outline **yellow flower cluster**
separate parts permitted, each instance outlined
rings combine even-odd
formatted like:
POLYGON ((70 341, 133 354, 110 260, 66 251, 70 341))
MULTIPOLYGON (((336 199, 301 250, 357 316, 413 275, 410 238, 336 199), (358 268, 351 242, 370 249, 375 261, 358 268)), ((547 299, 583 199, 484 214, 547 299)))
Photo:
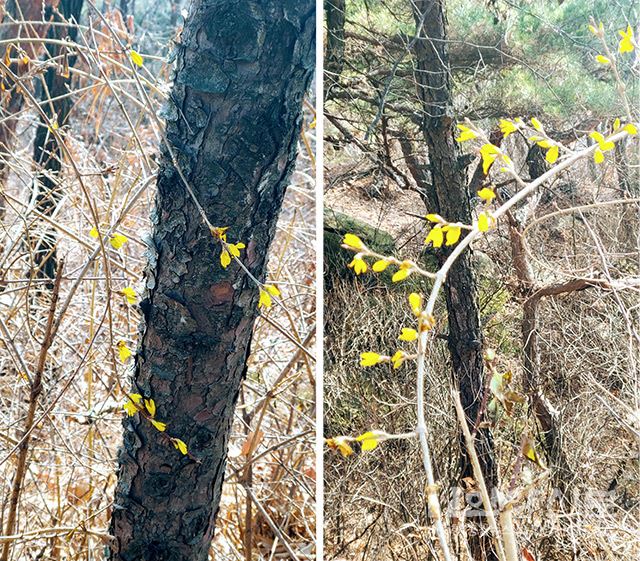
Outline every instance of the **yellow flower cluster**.
MULTIPOLYGON (((132 393, 127 395, 123 408, 130 418, 139 412, 160 432, 165 432, 167 427, 166 423, 157 420, 155 416, 157 408, 154 400, 150 398, 146 399, 140 394, 136 393, 132 393)), ((187 455, 188 452, 186 444, 181 440, 173 437, 169 437, 175 448, 179 450, 183 455, 187 455)))

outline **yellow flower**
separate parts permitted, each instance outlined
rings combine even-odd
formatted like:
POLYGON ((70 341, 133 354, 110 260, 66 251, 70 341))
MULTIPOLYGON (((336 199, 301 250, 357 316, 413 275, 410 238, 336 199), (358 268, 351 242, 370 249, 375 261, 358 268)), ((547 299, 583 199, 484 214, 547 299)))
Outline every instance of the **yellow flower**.
POLYGON ((180 439, 176 438, 171 438, 172 442, 175 448, 179 450, 183 455, 187 455, 188 451, 186 443, 180 439))
POLYGON ((387 260, 383 259, 377 261, 373 264, 372 269, 375 272, 381 272, 385 270, 388 266, 391 263, 387 260))
POLYGON ((477 193, 480 198, 488 203, 490 203, 496 196, 495 192, 491 189, 487 187, 485 187, 478 191, 477 193))
POLYGON ((589 31, 595 35, 599 37, 604 35, 604 26, 602 22, 600 22, 597 29, 595 26, 591 25, 588 26, 589 31))
POLYGON ((477 138, 477 133, 468 127, 464 125, 458 124, 457 127, 461 132, 459 136, 455 140, 459 142, 463 142, 477 138))
POLYGON ((391 361, 393 364, 393 368, 396 369, 400 368, 406 357, 406 353, 400 350, 399 350, 391 357, 391 361))
POLYGON ((240 250, 245 248, 246 247, 244 243, 240 242, 239 242, 235 244, 227 244, 227 248, 230 254, 234 257, 239 258, 240 256, 240 250))
POLYGON ((383 358, 380 354, 372 352, 364 352, 366 353, 361 353, 360 358, 360 366, 366 367, 371 366, 378 364, 382 362, 383 358))
POLYGON ((126 362, 128 358, 132 356, 132 354, 131 350, 127 347, 126 342, 121 340, 122 341, 119 341, 117 345, 119 354, 120 361, 124 363, 125 362, 126 362))
POLYGON ((131 60, 136 66, 141 67, 142 67, 144 63, 144 59, 143 58, 139 53, 132 49, 130 49, 129 54, 131 60))
POLYGON ((259 302, 258 307, 261 308, 270 308, 272 305, 272 299, 270 294, 266 290, 260 289, 259 298, 259 302))
POLYGON ((220 256, 220 260, 222 267, 226 269, 229 265, 231 262, 231 257, 229 253, 226 249, 223 249, 220 256))
POLYGON ((638 133, 637 127, 632 123, 629 123, 624 126, 623 130, 627 132, 630 135, 637 135, 638 133))
POLYGON ((125 235, 116 233, 111 236, 110 243, 116 250, 119 250, 128 240, 128 239, 125 235))
POLYGON ((461 227, 458 225, 450 224, 442 228, 446 233, 446 239, 445 246, 451 246, 458 242, 460 238, 461 234, 461 227))
POLYGON ((386 434, 379 431, 368 431, 363 434, 356 437, 356 441, 361 442, 361 447, 362 451, 370 451, 374 449, 378 446, 380 438, 386 434))
POLYGON ((478 217, 478 228, 480 232, 485 232, 494 227, 496 223, 495 218, 491 214, 486 212, 481 212, 478 217))
POLYGON ((419 316, 421 312, 422 304, 422 296, 416 293, 411 293, 408 298, 412 311, 414 315, 419 316))
POLYGON ((325 440, 326 445, 330 448, 339 451, 343 457, 347 457, 355 453, 348 442, 348 438, 343 436, 339 437, 331 438, 325 440))
POLYGON ((151 417, 154 417, 156 412, 156 405, 154 400, 152 399, 145 399, 144 402, 145 407, 147 411, 151 417))
POLYGON ((531 119, 531 123, 534 128, 539 131, 543 131, 543 127, 542 125, 537 118, 533 117, 531 119))
POLYGON ((557 145, 553 145, 547 150, 545 158, 548 163, 552 164, 556 162, 559 156, 559 148, 557 145))
POLYGON ((230 228, 228 227, 214 227, 210 229, 212 234, 216 239, 227 242, 226 241, 226 231, 230 228))
POLYGON ((432 243, 433 247, 438 248, 442 246, 444 239, 444 234, 442 226, 436 224, 430 231, 427 236, 425 240, 425 244, 432 243))
POLYGON ((594 131, 589 134, 590 137, 598 142, 600 150, 603 152, 609 151, 615 148, 615 143, 606 139, 602 134, 596 131, 594 131))
POLYGON ((418 335, 417 331, 415 329, 409 328, 402 328, 402 331, 398 339, 402 341, 409 342, 414 341, 417 339, 418 335))
POLYGON ((95 227, 94 227, 90 230, 89 234, 92 238, 96 239, 99 237, 99 233, 97 228, 95 227))
POLYGON ((511 134, 518 130, 517 124, 509 120, 501 119, 499 122, 499 127, 505 139, 511 134))
POLYGON ((608 58, 600 54, 598 54, 595 58, 595 60, 599 63, 604 65, 608 65, 611 64, 611 60, 608 58))
POLYGON ((120 293, 125 296, 125 297, 127 301, 130 305, 135 305, 137 302, 137 295, 135 291, 132 287, 129 286, 121 290, 120 293))
POLYGON ((446 222, 444 220, 439 214, 432 213, 426 215, 426 219, 431 222, 436 223, 442 223, 446 222))
POLYGON ((353 234, 347 233, 344 237, 342 243, 347 246, 353 249, 360 250, 366 249, 366 247, 362 241, 359 237, 353 234))
POLYGON ((634 43, 633 30, 629 24, 626 31, 622 30, 619 31, 619 34, 622 38, 619 44, 619 53, 632 52, 635 47, 634 43))
POLYGON ((259 308, 262 307, 270 308, 272 305, 272 296, 279 297, 281 294, 279 290, 275 285, 265 284, 260 290, 259 308))
POLYGON ((129 394, 128 396, 130 400, 137 404, 140 404, 142 400, 142 396, 140 394, 134 393, 133 394, 129 394))
POLYGON ((366 272, 368 267, 365 261, 360 256, 356 256, 351 262, 348 267, 353 269, 356 275, 359 275, 366 272))
POLYGON ((605 159, 604 154, 600 148, 597 148, 594 153, 594 160, 596 164, 601 164, 604 160, 605 159))
POLYGON ((281 293, 279 289, 274 285, 270 284, 265 284, 263 287, 271 296, 280 297, 281 293))
POLYGON ((404 261, 400 266, 399 270, 392 276, 392 282, 399 282, 407 278, 413 271, 411 263, 404 261))
POLYGON ((137 406, 130 400, 128 400, 124 403, 123 408, 129 417, 130 417, 136 414, 138 410, 137 406))
POLYGON ((500 153, 500 149, 493 144, 489 143, 483 145, 480 150, 481 155, 483 164, 483 171, 484 175, 487 175, 491 166, 495 161, 500 153))
POLYGON ((166 430, 166 423, 160 422, 154 419, 150 419, 152 424, 158 431, 163 432, 166 430))

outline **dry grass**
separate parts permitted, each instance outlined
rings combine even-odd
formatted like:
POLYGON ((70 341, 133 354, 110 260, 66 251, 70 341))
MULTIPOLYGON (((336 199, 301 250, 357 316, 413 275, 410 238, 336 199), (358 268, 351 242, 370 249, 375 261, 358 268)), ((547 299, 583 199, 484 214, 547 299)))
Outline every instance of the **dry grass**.
MULTIPOLYGON (((72 71, 74 108, 68 125, 62 129, 69 153, 64 156, 59 189, 62 198, 48 224, 58 232, 57 252, 65 260, 59 307, 60 328, 46 357, 43 389, 28 452, 28 471, 19 497, 17 529, 0 541, 10 543, 10 560, 91 560, 102 558, 115 482, 116 453, 122 436, 122 390, 129 387, 130 361, 124 364, 118 358, 117 343, 124 340, 132 350, 137 346, 139 315, 135 306, 128 306, 118 291, 141 282, 154 195, 155 156, 160 144, 150 112, 157 111, 168 88, 169 67, 149 56, 140 75, 150 100, 142 96, 126 57, 120 54, 109 29, 91 12, 94 30, 83 29, 78 40, 84 54, 72 71), (94 224, 91 207, 103 225, 112 225, 135 195, 136 199, 117 229, 130 240, 118 251, 107 245, 92 259, 91 254, 99 243, 88 235, 94 224)), ((257 322, 248 376, 244 385, 230 443, 230 455, 217 535, 211 551, 211 560, 280 559, 286 555, 281 537, 302 559, 314 557, 315 514, 314 510, 315 464, 313 447, 314 413, 313 335, 315 328, 315 211, 312 155, 301 142, 300 158, 285 201, 269 265, 270 275, 282 289, 284 306, 267 311, 257 322), (251 434, 255 436, 251 452, 246 444, 251 434)), ((0 472, 2 527, 6 523, 7 500, 16 468, 16 447, 22 436, 29 393, 28 376, 36 367, 50 295, 43 280, 33 276, 34 257, 26 241, 46 234, 50 227, 35 213, 31 188, 35 171, 31 159, 33 131, 39 115, 28 101, 19 116, 17 144, 3 159, 10 171, 4 189, 6 211, 0 226, 0 317, 7 330, 0 335, 0 472)), ((314 131, 304 126, 308 146, 315 147, 314 131)), ((32 74, 36 76, 43 63, 32 61, 32 74)), ((24 79, 23 86, 32 92, 32 81, 24 79)), ((308 111, 304 122, 309 123, 314 116, 308 111)))

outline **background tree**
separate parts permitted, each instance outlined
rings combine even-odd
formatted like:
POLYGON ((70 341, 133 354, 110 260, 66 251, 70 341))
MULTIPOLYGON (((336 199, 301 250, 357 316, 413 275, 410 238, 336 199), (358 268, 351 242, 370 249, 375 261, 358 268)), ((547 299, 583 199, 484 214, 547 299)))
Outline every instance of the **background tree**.
MULTIPOLYGON (((426 213, 434 212, 454 222, 473 223, 465 166, 458 147, 452 99, 444 0, 422 0, 415 3, 414 13, 417 39, 414 44, 417 93, 422 105, 423 116, 421 128, 428 156, 428 162, 419 162, 430 171, 430 183, 427 188, 426 213)), ((470 425, 474 427, 479 417, 486 390, 483 367, 483 337, 479 314, 478 293, 470 251, 466 251, 449 272, 444 288, 447 308, 448 344, 455 382, 460 391, 462 404, 470 425)), ((493 487, 497 484, 497 468, 490 430, 482 429, 475 432, 476 446, 488 486, 493 487)), ((489 541, 473 539, 471 543, 473 557, 492 559, 489 541)), ((465 460, 460 477, 473 477, 472 468, 465 455, 465 460)), ((451 251, 438 252, 439 264, 444 263, 451 251)))
MULTIPOLYGON (((59 190, 62 152, 57 140, 50 130, 51 123, 56 123, 58 127, 69 125, 68 120, 73 104, 69 91, 71 80, 70 68, 74 65, 77 57, 68 47, 55 43, 46 48, 45 60, 53 60, 55 64, 49 64, 42 77, 40 88, 43 114, 40 115, 40 123, 36 130, 33 156, 37 171, 34 181, 36 204, 38 211, 48 216, 52 215, 61 197, 59 190)), ((71 42, 77 39, 77 27, 83 7, 83 0, 61 0, 58 8, 54 10, 47 38, 58 41, 68 38, 71 42)), ((56 235, 55 228, 45 228, 44 232, 38 234, 34 249, 36 276, 53 279, 56 271, 56 235)))
POLYGON ((158 418, 167 423, 167 431, 187 443, 190 455, 181 457, 153 426, 139 416, 126 421, 111 528, 114 538, 110 559, 207 560, 220 498, 231 422, 248 355, 254 321, 257 315, 258 290, 253 281, 235 264, 224 270, 218 263, 219 249, 175 166, 179 165, 210 223, 229 228, 228 235, 247 244, 245 265, 255 278, 264 279, 267 256, 282 201, 295 160, 297 139, 300 131, 302 99, 310 83, 314 65, 315 8, 313 2, 235 2, 204 0, 192 3, 182 36, 166 136, 178 161, 165 149, 159 175, 153 243, 155 250, 147 274, 148 293, 141 303, 146 325, 136 363, 134 391, 156 401, 158 418))

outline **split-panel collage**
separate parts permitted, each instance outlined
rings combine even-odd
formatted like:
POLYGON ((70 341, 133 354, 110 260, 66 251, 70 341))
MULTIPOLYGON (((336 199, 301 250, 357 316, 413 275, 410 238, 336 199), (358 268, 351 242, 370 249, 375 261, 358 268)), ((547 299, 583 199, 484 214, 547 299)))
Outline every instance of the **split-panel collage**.
POLYGON ((0 0, 0 561, 638 561, 640 553, 640 9, 630 0, 0 0))

